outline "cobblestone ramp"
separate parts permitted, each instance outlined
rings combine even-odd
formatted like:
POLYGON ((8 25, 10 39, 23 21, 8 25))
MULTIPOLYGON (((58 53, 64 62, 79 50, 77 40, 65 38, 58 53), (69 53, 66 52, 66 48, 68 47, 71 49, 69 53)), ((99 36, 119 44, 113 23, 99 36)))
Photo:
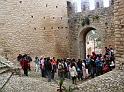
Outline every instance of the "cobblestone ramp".
POLYGON ((85 82, 81 84, 77 85, 79 89, 79 90, 73 92, 124 92, 124 70, 114 70, 110 72, 95 78, 85 82))
POLYGON ((51 82, 52 83, 45 81, 43 81, 42 78, 35 78, 23 77, 13 76, 7 84, 2 91, 3 92, 56 92, 57 88, 57 85, 56 84, 51 82))

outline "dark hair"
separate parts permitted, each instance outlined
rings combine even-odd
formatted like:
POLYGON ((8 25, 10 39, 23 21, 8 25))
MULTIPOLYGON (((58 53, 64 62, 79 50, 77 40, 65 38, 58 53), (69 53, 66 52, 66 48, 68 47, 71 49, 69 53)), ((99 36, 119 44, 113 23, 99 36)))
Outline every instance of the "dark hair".
POLYGON ((90 57, 90 55, 87 55, 87 57, 90 57))
POLYGON ((105 47, 106 49, 108 48, 106 47, 105 47))
POLYGON ((28 54, 25 54, 24 53, 23 58, 28 56, 26 55, 28 54))
POLYGON ((49 61, 50 59, 50 57, 47 57, 46 60, 49 61))
POLYGON ((75 63, 71 63, 71 69, 74 65, 75 67, 75 63))
POLYGON ((37 55, 35 58, 36 59, 38 59, 37 55))

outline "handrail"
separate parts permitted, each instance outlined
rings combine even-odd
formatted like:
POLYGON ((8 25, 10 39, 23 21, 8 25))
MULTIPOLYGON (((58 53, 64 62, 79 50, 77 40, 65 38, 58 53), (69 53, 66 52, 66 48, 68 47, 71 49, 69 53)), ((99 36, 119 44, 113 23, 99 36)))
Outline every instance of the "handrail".
POLYGON ((0 89, 0 92, 2 91, 2 90, 9 81, 12 76, 13 76, 14 72, 12 72, 10 76, 9 76, 7 80, 2 86, 0 89))
POLYGON ((10 74, 9 76, 5 82, 0 89, 0 92, 2 91, 2 90, 9 81, 12 76, 13 76, 14 72, 12 71, 11 70, 13 66, 11 62, 6 60, 4 57, 0 56, 0 63, 4 66, 2 67, 6 66, 8 69, 8 70, 4 72, 7 73, 9 71, 11 72, 11 76, 10 74))

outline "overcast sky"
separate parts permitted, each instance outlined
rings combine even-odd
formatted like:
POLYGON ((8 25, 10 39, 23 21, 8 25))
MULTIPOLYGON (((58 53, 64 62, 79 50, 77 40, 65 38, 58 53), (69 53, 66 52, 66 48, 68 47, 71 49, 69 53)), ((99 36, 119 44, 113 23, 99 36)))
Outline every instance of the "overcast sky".
MULTIPOLYGON (((90 9, 93 10, 95 8, 94 3, 95 0, 89 0, 90 2, 90 9)), ((81 7, 80 3, 81 5, 81 0, 73 0, 76 1, 78 4, 78 11, 81 11, 80 7, 81 7)), ((104 2, 104 6, 107 7, 109 6, 109 0, 103 0, 104 2)))

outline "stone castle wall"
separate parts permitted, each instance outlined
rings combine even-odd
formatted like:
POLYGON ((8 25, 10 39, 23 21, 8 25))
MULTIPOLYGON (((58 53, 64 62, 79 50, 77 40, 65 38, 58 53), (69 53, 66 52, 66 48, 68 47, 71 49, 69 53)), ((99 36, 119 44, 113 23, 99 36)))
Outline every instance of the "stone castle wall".
POLYGON ((20 53, 27 53, 33 56, 38 55, 38 56, 42 55, 47 56, 55 56, 59 58, 60 57, 68 57, 69 45, 68 35, 69 35, 68 23, 67 4, 66 0, 19 0, 0 0, 0 49, 1 47, 0 51, 2 55, 5 55, 5 53, 8 53, 9 56, 7 57, 11 58, 10 56, 15 57, 20 53))
POLYGON ((71 16, 69 21, 70 25, 70 29, 71 39, 70 37, 72 43, 71 43, 72 45, 71 50, 73 54, 72 55, 71 53, 72 57, 82 58, 81 52, 82 50, 82 54, 83 53, 86 51, 82 49, 85 49, 85 46, 83 46, 85 43, 82 39, 84 39, 88 32, 94 28, 95 28, 100 37, 101 37, 103 51, 104 49, 104 47, 107 46, 112 45, 114 49, 115 45, 114 41, 115 43, 114 36, 115 38, 114 31, 114 27, 113 18, 114 20, 113 6, 106 8, 102 8, 90 11, 86 11, 79 13, 76 14, 71 16), (89 15, 90 24, 88 25, 81 26, 83 25, 81 25, 82 21, 85 17, 88 17, 89 15), (84 42, 81 42, 82 44, 81 48, 82 47, 84 48, 80 49, 80 42, 80 41, 82 41, 84 42), (98 19, 92 19, 96 16, 98 16, 98 19))
POLYGON ((116 69, 110 72, 95 78, 85 82, 79 85, 79 90, 75 91, 76 92, 124 92, 124 0, 115 0, 114 3, 114 19, 113 24, 114 22, 114 27, 115 33, 114 31, 115 37, 114 36, 115 41, 116 55, 116 69))
MULTIPOLYGON (((80 44, 80 39, 87 35, 81 35, 88 32, 88 28, 93 28, 97 29, 97 30, 103 39, 102 38, 103 47, 110 45, 115 46, 115 37, 114 24, 113 7, 97 9, 92 11, 87 11, 79 13, 73 14, 72 10, 68 10, 72 7, 68 6, 66 0, 37 0, 33 0, 30 2, 27 0, 1 0, 0 3, 0 53, 5 56, 7 52, 10 58, 14 56, 14 58, 20 53, 27 53, 32 55, 33 56, 38 55, 38 56, 42 55, 47 56, 54 56, 58 58, 65 57, 78 58, 82 58, 81 53, 81 49, 84 54, 83 47, 82 49, 79 48, 80 44), (90 25, 81 26, 82 19, 87 16, 89 16, 90 21, 90 25), (99 16, 99 20, 95 20, 94 22, 92 17, 97 15, 99 16), (78 36, 82 36, 81 38, 78 36), (69 19, 68 17, 69 14, 69 19)), ((81 45, 86 44, 83 42, 81 42, 81 45)), ((67 0, 70 1, 72 0, 67 0)))

